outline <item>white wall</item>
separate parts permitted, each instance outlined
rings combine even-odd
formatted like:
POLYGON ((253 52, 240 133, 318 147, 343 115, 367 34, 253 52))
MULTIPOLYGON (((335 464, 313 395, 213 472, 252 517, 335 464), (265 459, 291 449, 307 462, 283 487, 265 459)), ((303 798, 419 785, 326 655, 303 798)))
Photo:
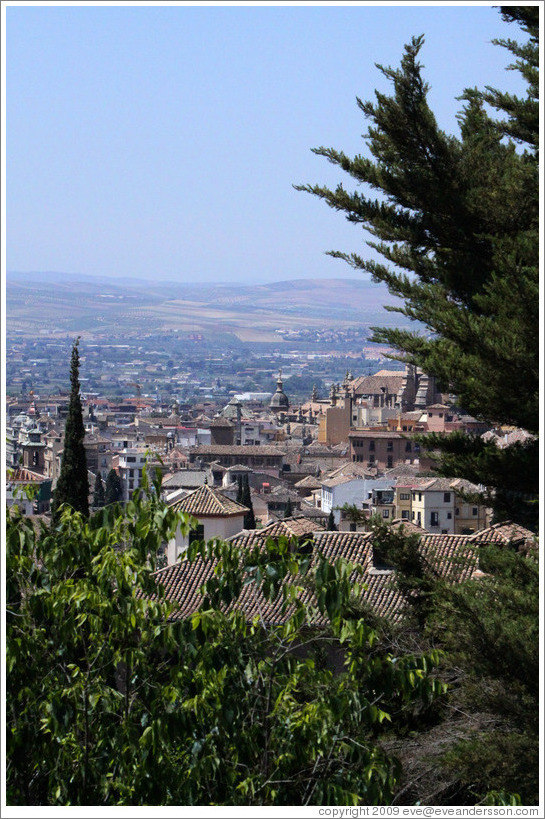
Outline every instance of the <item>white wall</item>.
POLYGON ((395 483, 390 479, 377 479, 355 478, 354 479, 330 488, 323 486, 321 492, 321 507, 324 512, 329 513, 333 508, 334 514, 334 519, 337 526, 340 522, 340 509, 335 507, 341 507, 346 504, 350 505, 354 505, 361 509, 363 501, 368 500, 373 489, 387 489, 392 487, 395 483))
MULTIPOLYGON (((244 514, 228 517, 203 518, 196 517, 199 523, 204 526, 204 532, 203 539, 206 541, 216 538, 226 539, 242 531, 243 527, 244 514)), ((169 541, 167 551, 167 557, 169 565, 176 562, 182 554, 186 551, 189 544, 189 535, 183 535, 179 527, 175 537, 169 541)))

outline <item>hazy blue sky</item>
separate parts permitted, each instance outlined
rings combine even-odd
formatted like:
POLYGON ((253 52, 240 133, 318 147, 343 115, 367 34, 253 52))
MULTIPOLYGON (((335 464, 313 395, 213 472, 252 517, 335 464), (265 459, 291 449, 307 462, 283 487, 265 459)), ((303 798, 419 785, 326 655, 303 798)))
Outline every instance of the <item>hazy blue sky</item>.
POLYGON ((323 254, 328 248, 361 252, 364 234, 320 201, 291 187, 295 183, 349 184, 349 178, 310 151, 312 146, 333 146, 351 154, 363 152, 366 124, 354 100, 373 98, 374 88, 389 88, 374 63, 397 66, 405 43, 414 35, 425 34, 427 40, 421 55, 439 124, 456 133, 457 96, 465 87, 491 85, 519 89, 517 72, 505 72, 509 53, 490 42, 494 37, 519 37, 520 29, 503 23, 498 10, 487 4, 445 6, 371 3, 367 5, 241 6, 117 6, 14 6, 6 8, 7 62, 6 84, 7 144, 7 268, 11 271, 60 271, 98 275, 195 281, 270 281, 283 278, 357 276, 348 266, 323 254))

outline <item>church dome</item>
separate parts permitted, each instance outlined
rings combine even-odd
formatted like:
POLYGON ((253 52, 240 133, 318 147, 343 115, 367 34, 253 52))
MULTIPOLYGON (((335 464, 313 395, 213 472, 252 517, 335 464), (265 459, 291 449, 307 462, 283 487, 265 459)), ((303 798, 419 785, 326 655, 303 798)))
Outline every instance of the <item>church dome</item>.
POLYGON ((289 409, 289 401, 288 397, 283 390, 283 383, 281 377, 281 371, 280 369, 277 381, 277 389, 272 398, 270 404, 270 408, 274 410, 279 410, 283 411, 289 409))

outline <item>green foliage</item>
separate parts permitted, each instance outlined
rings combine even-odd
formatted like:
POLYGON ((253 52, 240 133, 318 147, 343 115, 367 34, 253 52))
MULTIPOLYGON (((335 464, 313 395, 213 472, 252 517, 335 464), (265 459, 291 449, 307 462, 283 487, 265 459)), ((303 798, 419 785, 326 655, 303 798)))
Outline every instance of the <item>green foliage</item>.
MULTIPOLYGON (((392 97, 376 91, 376 103, 357 101, 361 111, 371 123, 365 136, 370 157, 358 155, 352 159, 336 149, 322 147, 314 150, 350 175, 359 187, 352 194, 340 185, 334 190, 320 186, 298 186, 318 197, 376 238, 366 244, 386 260, 386 264, 363 255, 330 252, 383 283, 405 303, 392 309, 423 325, 423 333, 391 328, 376 329, 373 340, 388 344, 400 352, 394 358, 420 366, 456 395, 466 411, 490 423, 512 424, 537 434, 539 366, 538 345, 538 261, 539 197, 537 149, 539 129, 538 106, 538 7, 502 7, 504 20, 518 22, 529 36, 528 42, 498 41, 517 57, 515 65, 527 82, 527 96, 522 100, 495 90, 466 90, 461 98, 466 104, 459 115, 460 136, 447 135, 438 126, 427 99, 429 87, 423 79, 418 59, 424 37, 415 37, 405 50, 400 69, 378 67, 393 86, 392 97), (507 118, 498 120, 487 112, 487 104, 507 118)), ((534 449, 527 452, 527 472, 533 482, 532 494, 537 495, 538 473, 534 449)), ((449 458, 450 473, 464 477, 461 465, 449 458)))
POLYGON ((67 418, 65 427, 64 442, 60 474, 56 485, 52 507, 52 512, 55 519, 59 516, 63 504, 67 504, 85 517, 89 515, 89 488, 84 440, 85 435, 80 394, 79 373, 79 337, 74 343, 72 350, 70 374, 71 388, 67 418))
POLYGON ((159 503, 151 491, 146 502, 135 497, 122 517, 108 507, 89 520, 65 505, 55 525, 40 524, 39 532, 16 510, 10 510, 7 522, 6 598, 7 602, 7 704, 6 722, 8 803, 22 805, 121 804, 132 799, 141 779, 145 779, 147 752, 142 743, 143 728, 164 710, 165 689, 170 675, 164 653, 176 647, 166 604, 139 596, 140 590, 151 594, 156 589, 151 574, 161 541, 174 535, 178 521, 174 513, 159 503))
POLYGON ((431 672, 439 657, 378 650, 375 631, 354 614, 355 569, 344 562, 331 563, 319 556, 314 561, 285 538, 244 552, 225 541, 192 542, 186 560, 213 561, 214 571, 204 586, 202 605, 191 617, 175 619, 152 575, 158 548, 186 521, 159 501, 160 476, 151 488, 144 473, 142 488, 123 509, 107 506, 89 520, 65 506, 56 526, 35 528, 16 510, 10 510, 7 522, 7 798, 10 805, 199 805, 388 804, 399 776, 399 763, 379 745, 377 737, 396 711, 433 699, 443 690, 431 672), (260 615, 247 619, 236 605, 251 584, 262 596, 263 604, 284 615, 264 624, 260 615), (317 664, 313 658, 320 647, 326 648, 326 659, 317 664), (328 629, 315 629, 316 618, 330 622, 328 629))
POLYGON ((404 787, 411 789, 412 798, 426 804, 449 805, 496 804, 537 804, 539 787, 539 726, 536 717, 539 707, 539 575, 536 554, 523 555, 510 548, 480 547, 478 555, 481 575, 458 584, 447 582, 432 569, 433 561, 424 562, 417 548, 417 539, 384 527, 377 532, 376 545, 397 570, 396 583, 406 599, 409 616, 399 630, 383 628, 385 639, 426 652, 432 647, 441 649, 440 677, 449 683, 447 698, 436 708, 409 726, 419 739, 406 763, 404 787), (425 783, 431 769, 433 790, 425 783))
POLYGON ((333 510, 331 510, 328 517, 327 526, 327 530, 330 531, 337 531, 337 527, 335 523, 334 515, 333 510))

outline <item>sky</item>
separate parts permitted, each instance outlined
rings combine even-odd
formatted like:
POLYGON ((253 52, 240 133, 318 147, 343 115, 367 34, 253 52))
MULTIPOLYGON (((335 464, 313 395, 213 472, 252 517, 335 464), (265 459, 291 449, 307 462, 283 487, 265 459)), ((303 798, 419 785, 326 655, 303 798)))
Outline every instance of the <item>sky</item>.
POLYGON ((9 272, 47 271, 154 280, 261 283, 289 279, 363 276, 325 251, 363 252, 366 234, 313 196, 293 189, 294 184, 350 185, 350 178, 310 150, 319 146, 335 147, 351 155, 365 152, 364 133, 368 124, 355 104, 391 87, 374 64, 398 66, 406 43, 415 35, 426 35, 421 58, 433 108, 441 128, 457 134, 458 97, 466 87, 491 85, 514 91, 522 89, 518 73, 506 71, 510 54, 490 41, 497 37, 519 37, 519 29, 504 22, 492 4, 369 3, 280 5, 174 4, 170 5, 7 3, 5 10, 6 265, 9 272))

